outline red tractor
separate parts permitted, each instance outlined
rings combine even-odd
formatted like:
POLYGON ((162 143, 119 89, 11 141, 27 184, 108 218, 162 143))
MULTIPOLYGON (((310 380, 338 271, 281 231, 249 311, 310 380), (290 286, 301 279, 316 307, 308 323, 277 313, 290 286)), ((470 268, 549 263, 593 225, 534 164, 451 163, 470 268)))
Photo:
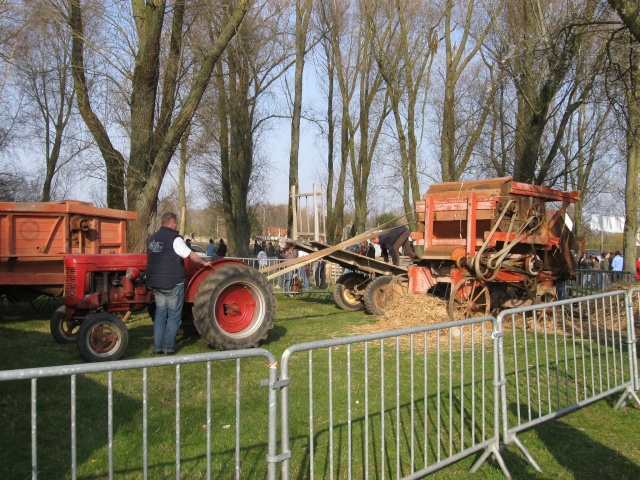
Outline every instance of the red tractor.
MULTIPOLYGON (((103 361, 116 360, 122 356, 128 343, 128 333, 125 323, 131 313, 148 308, 152 319, 155 308, 153 292, 145 285, 147 254, 118 254, 114 255, 67 255, 64 260, 65 277, 64 294, 64 305, 55 312, 51 320, 51 332, 55 339, 62 343, 76 342, 81 355, 89 361, 103 361)), ((204 268, 191 262, 186 258, 185 265, 189 279, 185 287, 185 304, 183 310, 183 324, 193 324, 202 338, 214 349, 225 350, 255 347, 266 338, 274 322, 276 302, 274 293, 265 276, 253 268, 237 260, 221 259, 213 262, 211 268, 204 268)))

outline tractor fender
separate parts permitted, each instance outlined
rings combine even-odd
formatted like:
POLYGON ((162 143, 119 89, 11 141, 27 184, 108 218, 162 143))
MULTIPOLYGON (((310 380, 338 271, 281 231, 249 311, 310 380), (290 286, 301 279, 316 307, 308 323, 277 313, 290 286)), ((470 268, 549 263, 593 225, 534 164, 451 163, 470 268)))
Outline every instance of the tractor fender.
POLYGON ((186 302, 193 303, 195 297, 199 290, 200 286, 208 276, 219 269, 232 264, 240 264, 247 265, 244 262, 234 259, 223 258, 219 260, 215 260, 211 262, 211 267, 201 267, 196 270, 196 268, 200 266, 192 263, 187 268, 187 275, 189 276, 189 280, 186 286, 184 301, 186 302))

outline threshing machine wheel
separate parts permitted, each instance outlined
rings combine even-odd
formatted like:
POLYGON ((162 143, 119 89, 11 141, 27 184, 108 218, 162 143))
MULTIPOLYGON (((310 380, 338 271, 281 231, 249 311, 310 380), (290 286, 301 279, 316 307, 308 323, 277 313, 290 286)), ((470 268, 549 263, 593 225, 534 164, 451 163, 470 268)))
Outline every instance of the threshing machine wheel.
POLYGON ((349 272, 338 278, 334 287, 333 297, 337 306, 343 310, 350 311, 357 311, 366 308, 361 294, 364 290, 369 279, 361 274, 354 272, 349 272))
POLYGON ((194 323, 201 336, 212 348, 220 350, 242 349, 256 347, 267 338, 268 332, 273 328, 276 304, 272 286, 268 284, 266 277, 254 268, 239 263, 222 267, 207 276, 195 297, 193 309, 194 323))
POLYGON ((126 349, 128 342, 128 331, 123 321, 115 315, 108 313, 98 313, 84 320, 81 325, 77 337, 77 347, 83 357, 90 362, 112 361, 120 358, 126 349))
POLYGON ((406 276, 393 276, 385 275, 380 276, 369 282, 364 292, 364 302, 368 312, 373 315, 379 316, 385 313, 388 303, 392 300, 405 296, 408 292, 408 281, 406 276))
POLYGON ((50 331, 52 336, 58 343, 67 344, 76 342, 78 332, 81 322, 73 319, 69 320, 66 319, 65 311, 66 307, 64 305, 55 310, 50 320, 50 331))
POLYGON ((459 283, 454 286, 451 292, 449 300, 448 309, 449 316, 452 321, 489 315, 490 311, 490 295, 488 287, 484 284, 473 278, 463 278, 459 283))

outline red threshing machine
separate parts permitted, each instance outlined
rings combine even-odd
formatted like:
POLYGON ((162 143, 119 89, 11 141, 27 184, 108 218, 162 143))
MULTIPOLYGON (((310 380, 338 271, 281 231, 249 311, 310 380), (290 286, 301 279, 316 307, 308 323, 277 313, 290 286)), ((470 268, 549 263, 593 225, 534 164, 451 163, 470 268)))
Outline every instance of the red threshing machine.
MULTIPOLYGON (((331 247, 314 242, 298 242, 296 247, 311 254, 300 261, 307 262, 321 256, 349 270, 337 280, 334 290, 334 299, 339 307, 346 310, 367 309, 371 314, 380 315, 384 313, 390 300, 409 294, 433 293, 448 300, 448 313, 451 320, 481 316, 500 309, 541 301, 550 301, 558 298, 558 287, 567 279, 575 278, 576 263, 570 250, 578 247, 571 232, 565 223, 565 215, 569 206, 579 200, 579 191, 567 192, 513 181, 511 177, 433 184, 417 205, 418 231, 411 233, 415 246, 423 246, 424 252, 416 264, 405 268, 366 257, 340 249, 350 241, 331 247)), ((358 235, 356 241, 379 235, 379 228, 358 235)))
POLYGON ((408 268, 408 292, 419 294, 445 285, 448 291, 450 319, 467 318, 485 314, 497 309, 556 299, 558 285, 567 279, 574 278, 576 265, 571 249, 575 247, 573 234, 565 224, 565 215, 568 207, 579 200, 579 191, 568 192, 517 182, 510 177, 491 179, 433 184, 416 206, 419 220, 419 231, 412 234, 414 245, 423 246, 424 252, 418 265, 408 268), (547 203, 555 204, 553 209, 547 209, 547 203))

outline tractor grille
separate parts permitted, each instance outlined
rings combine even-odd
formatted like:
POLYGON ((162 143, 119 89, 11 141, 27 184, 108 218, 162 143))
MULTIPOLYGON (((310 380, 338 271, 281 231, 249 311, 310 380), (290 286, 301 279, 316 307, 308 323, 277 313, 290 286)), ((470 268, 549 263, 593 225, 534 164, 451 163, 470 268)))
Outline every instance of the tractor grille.
POLYGON ((77 293, 77 272, 76 268, 65 268, 65 276, 64 297, 75 298, 77 293))

